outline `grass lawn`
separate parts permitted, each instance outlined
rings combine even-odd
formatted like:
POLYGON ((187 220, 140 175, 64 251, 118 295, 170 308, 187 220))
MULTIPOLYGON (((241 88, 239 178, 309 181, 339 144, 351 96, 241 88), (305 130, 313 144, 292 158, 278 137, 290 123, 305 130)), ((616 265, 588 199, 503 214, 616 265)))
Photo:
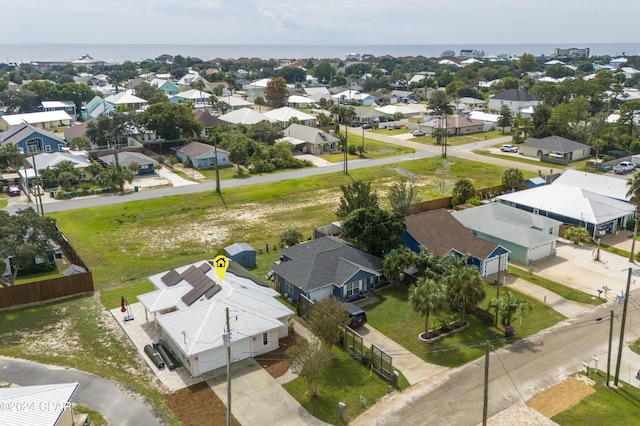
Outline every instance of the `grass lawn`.
POLYGON ((629 345, 630 349, 634 352, 640 354, 640 339, 639 339, 637 340, 636 340, 629 345))
POLYGON ((35 274, 30 274, 26 276, 18 276, 16 279, 16 285, 50 279, 58 278, 63 276, 62 271, 57 269, 52 271, 35 274))
POLYGON ((0 198, 0 209, 2 209, 6 208, 8 204, 8 200, 7 200, 6 196, 0 198))
POLYGON ((406 128, 395 129, 393 128, 390 128, 386 129, 370 129, 366 130, 366 131, 374 133, 392 136, 396 135, 409 133, 408 129, 406 128))
MULTIPOLYGON (((473 150, 474 153, 485 156, 495 158, 507 159, 518 162, 527 164, 536 165, 542 167, 554 169, 561 171, 565 169, 565 166, 559 164, 545 163, 538 160, 523 156, 519 155, 512 155, 494 154, 487 150, 483 149, 473 150)), ((570 164, 571 168, 574 164, 570 164)))
MULTIPOLYGON (((365 138, 364 142, 365 150, 364 157, 370 159, 377 159, 406 154, 415 152, 415 149, 400 146, 383 142, 375 139, 365 138)), ((321 156, 322 159, 332 162, 339 162, 344 160, 344 156, 342 152, 321 156)), ((362 137, 353 134, 349 134, 348 144, 357 146, 358 147, 362 146, 362 137)), ((348 155, 348 161, 362 158, 358 155, 348 155)))
POLYGON ((0 355, 31 360, 43 363, 65 366, 78 369, 121 382, 149 398, 155 407, 162 412, 170 423, 175 423, 173 416, 165 407, 162 395, 149 384, 146 366, 119 329, 112 329, 110 324, 106 321, 104 308, 96 297, 87 296, 9 311, 0 311, 0 355))
POLYGON ((92 268, 97 289, 102 290, 130 285, 144 280, 147 276, 211 256, 230 243, 243 241, 249 243, 258 251, 259 275, 266 273, 266 267, 275 260, 272 254, 265 262, 260 258, 268 254, 259 252, 268 242, 270 246, 279 243, 279 236, 289 228, 298 229, 306 237, 310 236, 314 226, 330 223, 335 220, 335 212, 341 192, 338 186, 358 180, 372 182, 384 206, 389 183, 398 180, 399 174, 391 168, 397 165, 420 176, 420 195, 424 200, 442 196, 452 189, 456 179, 463 176, 472 179, 476 188, 498 184, 504 167, 458 159, 450 160, 446 177, 435 179, 433 175, 443 166, 441 158, 431 158, 366 169, 351 170, 349 177, 339 173, 224 190, 222 198, 211 191, 195 195, 175 196, 51 214, 77 250, 92 268), (441 181, 446 181, 444 193, 441 181))
MULTIPOLYGON (((505 344, 503 329, 484 324, 472 315, 467 315, 466 319, 470 322, 470 327, 466 330, 431 344, 424 343, 418 340, 418 334, 424 332, 425 319, 411 309, 408 299, 408 287, 403 285, 389 287, 377 293, 379 302, 366 308, 368 323, 392 339, 411 352, 431 363, 451 367, 462 365, 483 355, 485 350, 483 345, 488 339, 496 348, 505 344)), ((516 338, 531 335, 566 318, 547 307, 523 295, 517 294, 517 298, 526 299, 534 310, 526 315, 521 326, 518 321, 513 324, 516 328, 516 338)), ((429 319, 430 329, 437 328, 441 320, 450 320, 454 313, 447 310, 438 315, 431 315, 429 319)), ((487 297, 480 307, 486 308, 490 300, 495 297, 495 287, 486 284, 487 297)))
POLYGON ((553 292, 569 300, 596 306, 606 302, 604 300, 575 289, 563 285, 539 276, 514 266, 508 266, 508 272, 512 274, 553 292))
POLYGON ((319 386, 320 398, 314 401, 308 398, 307 386, 304 378, 299 377, 283 386, 308 412, 319 419, 331 424, 345 424, 366 410, 360 400, 360 396, 364 396, 367 402, 366 407, 372 406, 382 396, 394 390, 392 386, 375 374, 370 374, 369 368, 342 350, 333 349, 334 358, 331 362, 331 366, 325 370, 321 377, 319 386), (338 402, 344 402, 346 406, 343 414, 344 422, 338 418, 338 402))
POLYGON ((640 417, 640 390, 623 382, 620 388, 606 387, 606 373, 599 371, 596 378, 589 376, 596 381, 594 387, 596 392, 586 397, 577 405, 554 416, 551 420, 561 425, 591 425, 595 426, 606 425, 634 425, 640 417))

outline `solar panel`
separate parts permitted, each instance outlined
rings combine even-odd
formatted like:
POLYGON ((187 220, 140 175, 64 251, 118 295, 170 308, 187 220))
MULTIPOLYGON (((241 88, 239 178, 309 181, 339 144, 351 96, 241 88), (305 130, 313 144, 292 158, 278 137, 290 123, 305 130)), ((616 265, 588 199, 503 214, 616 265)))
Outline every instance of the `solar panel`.
POLYGON ((193 288, 186 294, 182 297, 182 301, 188 306, 192 304, 204 294, 209 299, 221 289, 219 285, 207 275, 205 273, 202 269, 192 266, 182 273, 181 277, 187 281, 193 288))
POLYGON ((208 272, 212 267, 211 266, 208 262, 204 262, 199 268, 204 273, 208 272))
POLYGON ((210 299, 222 289, 221 286, 220 286, 216 284, 208 290, 207 291, 205 294, 206 298, 209 299, 210 299))
POLYGON ((184 278, 177 272, 175 270, 171 270, 161 277, 161 281, 166 285, 170 287, 175 285, 184 278))
POLYGON ((195 288, 191 290, 181 298, 182 301, 188 306, 189 306, 199 299, 202 294, 203 293, 199 290, 195 288))

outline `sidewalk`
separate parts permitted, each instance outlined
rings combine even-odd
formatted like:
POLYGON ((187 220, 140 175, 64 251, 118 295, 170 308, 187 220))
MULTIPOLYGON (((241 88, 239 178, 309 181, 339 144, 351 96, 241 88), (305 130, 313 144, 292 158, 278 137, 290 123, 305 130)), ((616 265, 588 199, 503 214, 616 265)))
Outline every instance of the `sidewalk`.
POLYGON ((537 301, 546 305, 568 318, 574 317, 583 312, 592 308, 593 306, 577 302, 571 301, 547 289, 520 278, 509 275, 506 278, 507 288, 515 290, 532 298, 537 301))

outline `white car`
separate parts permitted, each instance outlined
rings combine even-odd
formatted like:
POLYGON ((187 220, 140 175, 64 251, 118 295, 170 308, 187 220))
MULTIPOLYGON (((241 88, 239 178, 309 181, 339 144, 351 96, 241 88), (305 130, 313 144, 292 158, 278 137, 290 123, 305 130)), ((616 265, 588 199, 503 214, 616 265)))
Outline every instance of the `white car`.
POLYGON ((510 144, 504 144, 500 146, 500 150, 503 152, 518 152, 518 147, 515 146, 510 144))
POLYGON ((613 169, 614 173, 619 174, 627 173, 633 171, 636 167, 637 166, 633 163, 628 161, 622 161, 617 165, 613 167, 613 169))
POLYGON ((426 134, 423 130, 419 129, 415 129, 417 130, 413 130, 412 135, 415 137, 425 136, 426 134))

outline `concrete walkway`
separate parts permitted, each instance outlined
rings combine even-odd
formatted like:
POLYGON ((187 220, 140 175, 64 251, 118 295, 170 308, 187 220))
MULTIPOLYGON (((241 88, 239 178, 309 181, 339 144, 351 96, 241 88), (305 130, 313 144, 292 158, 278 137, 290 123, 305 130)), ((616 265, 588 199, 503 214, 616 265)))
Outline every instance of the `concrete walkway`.
MULTIPOLYGON (((289 426, 308 425, 323 425, 327 424, 310 415, 272 376, 253 359, 247 359, 233 364, 231 375, 231 408, 233 416, 243 425, 285 425, 289 426)), ((227 404, 227 384, 226 375, 223 374, 215 378, 207 380, 207 383, 225 405, 227 404)))
POLYGON ((546 305, 568 318, 574 317, 583 312, 592 308, 592 305, 571 301, 547 289, 520 278, 509 275, 506 279, 507 288, 515 290, 532 298, 537 301, 546 305))
POLYGON ((421 382, 426 379, 435 376, 449 368, 433 364, 426 362, 374 328, 370 324, 366 324, 355 331, 363 337, 365 346, 369 347, 374 344, 392 356, 392 361, 393 367, 401 372, 405 377, 411 386, 421 382))

